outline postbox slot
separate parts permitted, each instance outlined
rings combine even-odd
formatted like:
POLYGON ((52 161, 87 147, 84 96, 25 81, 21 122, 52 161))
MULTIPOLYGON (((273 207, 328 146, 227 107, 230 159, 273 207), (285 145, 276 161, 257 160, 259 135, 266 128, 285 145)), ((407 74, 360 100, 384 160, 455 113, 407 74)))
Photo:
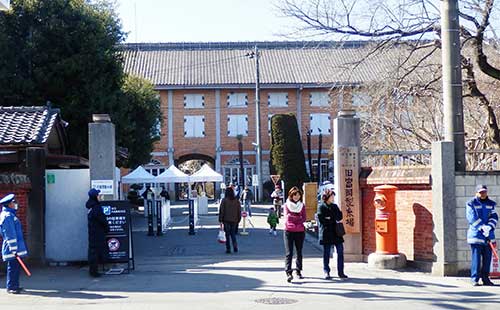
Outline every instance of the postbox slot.
POLYGON ((375 223, 376 232, 385 233, 389 232, 388 231, 388 221, 386 220, 376 220, 375 223))

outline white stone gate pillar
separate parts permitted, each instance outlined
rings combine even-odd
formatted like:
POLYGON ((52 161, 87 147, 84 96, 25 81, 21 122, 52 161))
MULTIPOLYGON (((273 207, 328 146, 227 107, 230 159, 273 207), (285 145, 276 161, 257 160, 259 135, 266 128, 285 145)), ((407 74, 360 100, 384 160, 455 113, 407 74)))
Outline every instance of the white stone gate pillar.
POLYGON ((359 184, 360 164, 360 119, 355 117, 355 110, 340 110, 333 122, 334 132, 334 181, 336 194, 336 201, 343 211, 344 223, 346 233, 344 247, 345 257, 347 261, 363 261, 362 248, 362 225, 361 196, 359 184))

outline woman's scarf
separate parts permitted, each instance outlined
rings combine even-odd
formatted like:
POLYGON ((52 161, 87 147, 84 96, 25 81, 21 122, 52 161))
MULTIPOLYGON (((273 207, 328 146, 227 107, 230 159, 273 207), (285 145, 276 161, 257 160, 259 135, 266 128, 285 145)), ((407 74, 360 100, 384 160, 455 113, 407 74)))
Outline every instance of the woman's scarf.
POLYGON ((304 205, 301 201, 299 201, 296 203, 295 203, 289 199, 287 199, 287 206, 290 211, 290 212, 299 213, 300 213, 304 205))

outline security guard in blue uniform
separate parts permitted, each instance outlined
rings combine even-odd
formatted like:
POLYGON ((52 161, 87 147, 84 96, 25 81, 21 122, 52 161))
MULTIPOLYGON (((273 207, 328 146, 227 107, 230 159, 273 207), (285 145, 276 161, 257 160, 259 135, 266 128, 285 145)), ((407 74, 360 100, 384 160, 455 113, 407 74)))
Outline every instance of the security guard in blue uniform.
POLYGON ((478 185, 476 188, 476 197, 469 201, 466 206, 466 215, 469 225, 467 236, 467 242, 470 244, 472 252, 471 273, 472 286, 478 286, 480 277, 484 285, 489 286, 494 285, 489 278, 489 274, 492 255, 492 250, 490 246, 490 241, 495 239, 494 231, 498 220, 498 215, 495 209, 497 203, 488 198, 488 190, 486 185, 478 185))
POLYGON ((0 231, 3 239, 2 250, 2 259, 7 262, 7 272, 6 285, 7 293, 14 294, 18 294, 23 290, 19 285, 20 265, 15 256, 23 257, 27 255, 27 251, 24 240, 20 220, 16 217, 16 213, 18 206, 14 194, 9 194, 0 200, 0 205, 2 206, 2 210, 0 214, 0 231))

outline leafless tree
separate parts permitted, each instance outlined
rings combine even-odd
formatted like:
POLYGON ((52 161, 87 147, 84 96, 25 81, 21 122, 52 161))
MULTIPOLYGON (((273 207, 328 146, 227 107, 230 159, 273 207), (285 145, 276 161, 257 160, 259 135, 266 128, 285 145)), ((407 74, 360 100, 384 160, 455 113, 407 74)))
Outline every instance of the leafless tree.
MULTIPOLYGON (((364 145, 371 149, 391 149, 395 150, 428 149, 431 142, 442 139, 441 58, 441 40, 440 10, 441 0, 281 0, 276 3, 282 14, 298 21, 297 28, 291 34, 338 41, 357 40, 371 41, 364 50, 360 50, 360 60, 346 65, 346 70, 352 72, 363 62, 390 58, 393 62, 392 70, 378 80, 364 84, 364 92, 370 97, 370 104, 359 107, 360 113, 370 115, 369 121, 363 123, 364 145)), ((462 52, 462 58, 466 144, 469 151, 500 147, 500 132, 497 117, 499 104, 500 68, 500 49, 497 34, 500 18, 500 5, 494 0, 459 0, 462 52)), ((483 155, 472 160, 477 164, 492 159, 483 155)))

